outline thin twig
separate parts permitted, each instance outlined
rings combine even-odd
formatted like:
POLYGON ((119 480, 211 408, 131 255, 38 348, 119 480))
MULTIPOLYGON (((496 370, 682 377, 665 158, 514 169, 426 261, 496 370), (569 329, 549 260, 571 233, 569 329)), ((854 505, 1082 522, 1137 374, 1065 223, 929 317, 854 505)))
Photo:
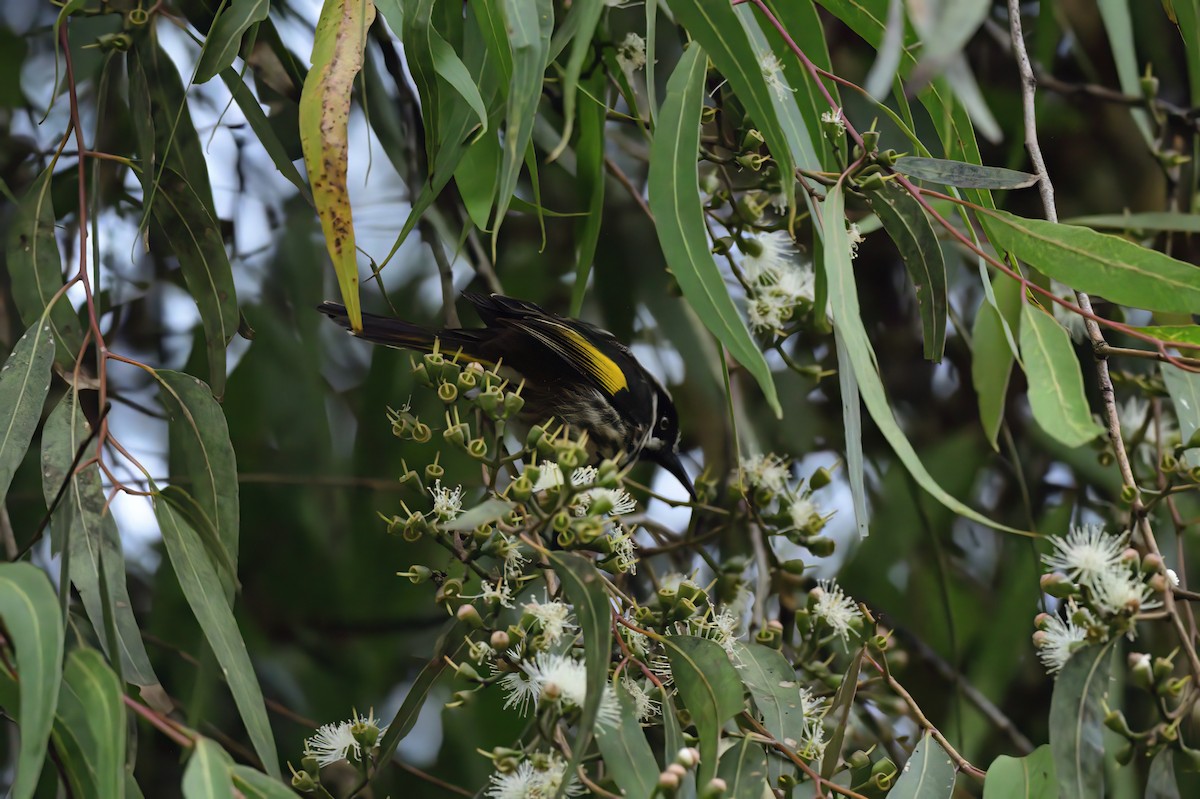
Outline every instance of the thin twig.
POLYGON ((907 689, 892 676, 890 672, 868 655, 864 655, 865 659, 875 667, 891 690, 906 703, 914 719, 925 731, 929 733, 955 763, 958 769, 978 779, 982 779, 986 776, 986 772, 973 765, 953 747, 945 737, 925 715, 907 689))

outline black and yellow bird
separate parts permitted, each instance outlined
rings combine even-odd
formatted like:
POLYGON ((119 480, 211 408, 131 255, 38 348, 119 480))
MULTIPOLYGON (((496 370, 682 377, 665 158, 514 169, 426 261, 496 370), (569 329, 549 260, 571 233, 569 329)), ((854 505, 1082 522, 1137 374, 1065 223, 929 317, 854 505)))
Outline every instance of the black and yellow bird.
MULTIPOLYGON (((678 479, 693 497, 695 491, 678 454, 680 432, 676 407, 667 391, 610 332, 579 320, 555 315, 534 304, 504 296, 463 293, 464 298, 474 306, 485 326, 477 329, 456 328, 432 329, 394 318, 363 313, 363 330, 354 335, 371 342, 397 348, 429 352, 437 341, 445 354, 461 351, 464 361, 477 361, 489 367, 499 363, 524 380, 525 416, 540 422, 554 418, 588 434, 600 456, 639 458, 658 464, 678 479)), ((327 301, 317 308, 347 330, 351 329, 345 306, 327 301)))

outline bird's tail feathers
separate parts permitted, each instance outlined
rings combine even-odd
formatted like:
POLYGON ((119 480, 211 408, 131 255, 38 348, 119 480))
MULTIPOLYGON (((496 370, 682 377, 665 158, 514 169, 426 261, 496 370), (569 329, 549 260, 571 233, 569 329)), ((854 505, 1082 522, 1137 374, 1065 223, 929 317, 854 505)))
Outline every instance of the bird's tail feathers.
POLYGON ((473 360, 482 360, 475 351, 478 346, 478 338, 474 331, 460 330, 433 330, 400 319, 366 313, 362 314, 363 330, 355 332, 351 328, 347 310, 343 304, 325 301, 316 308, 358 338, 381 345, 424 352, 431 352, 436 344, 441 352, 450 357, 461 350, 464 356, 473 360))

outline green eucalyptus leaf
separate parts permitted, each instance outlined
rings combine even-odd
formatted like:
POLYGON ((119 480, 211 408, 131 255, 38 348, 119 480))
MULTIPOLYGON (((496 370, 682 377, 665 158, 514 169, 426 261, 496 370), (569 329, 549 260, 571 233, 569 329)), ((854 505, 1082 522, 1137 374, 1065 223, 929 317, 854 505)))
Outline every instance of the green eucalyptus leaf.
POLYGON ((1028 380, 1028 398, 1035 418, 1043 430, 1064 445, 1070 447, 1083 446, 1104 431, 1093 419, 1086 397, 1079 363, 1066 330, 1047 312, 1030 303, 1024 303, 1020 332, 1021 351, 1028 380))
POLYGON ((953 761, 929 733, 925 733, 910 756, 894 786, 888 793, 889 799, 950 799, 953 792, 956 773, 953 761))
POLYGON ((1078 290, 1101 296, 1114 303, 1165 312, 1200 313, 1200 270, 1196 267, 1116 236, 1097 232, 1089 228, 1020 217, 1000 211, 989 211, 984 217, 992 222, 988 228, 989 238, 998 250, 1009 252, 1045 274, 1078 290))
POLYGON ((660 244, 685 298, 708 328, 756 379, 777 416, 782 414, 770 369, 733 303, 710 250, 700 201, 697 156, 699 144, 699 118, 703 101, 705 54, 698 44, 693 44, 685 52, 670 79, 652 146, 649 179, 649 204, 654 215, 660 244))
POLYGON ((1055 799, 1059 796, 1053 758, 1049 745, 1042 745, 1028 755, 1019 758, 1002 755, 996 758, 987 771, 983 799, 1055 799))
POLYGON ((50 323, 43 318, 35 323, 17 342, 0 371, 0 507, 4 503, 15 472, 23 460, 36 430, 49 389, 55 346, 50 323))
POLYGON ((15 718, 20 730, 19 745, 15 761, 16 771, 11 790, 13 799, 31 799, 37 787, 58 702, 63 665, 64 629, 57 596, 46 574, 27 562, 0 563, 0 616, 9 640, 16 651, 16 673, 19 683, 19 707, 7 707, 8 714, 15 718))
POLYGON ((1026 188, 1035 184, 1038 179, 1037 175, 999 167, 984 166, 956 161, 928 157, 906 156, 897 161, 893 167, 896 171, 911 177, 931 182, 963 188, 1012 189, 1026 188))
POLYGON ((1104 795, 1105 759, 1103 721, 1106 713, 1110 671, 1115 642, 1111 641, 1105 644, 1088 646, 1073 653, 1056 678, 1050 706, 1049 723, 1050 744, 1060 795, 1064 799, 1087 799, 1104 795))
POLYGON ((252 26, 266 19, 270 8, 270 0, 231 0, 214 21, 204 41, 193 82, 197 84, 203 84, 231 66, 238 54, 244 33, 252 26))
POLYGON ((697 784, 706 786, 716 774, 719 741, 722 724, 743 710, 741 681, 726 652, 720 645, 711 640, 694 636, 679 635, 666 637, 663 641, 677 689, 695 724, 699 740, 700 762, 697 768, 697 784))

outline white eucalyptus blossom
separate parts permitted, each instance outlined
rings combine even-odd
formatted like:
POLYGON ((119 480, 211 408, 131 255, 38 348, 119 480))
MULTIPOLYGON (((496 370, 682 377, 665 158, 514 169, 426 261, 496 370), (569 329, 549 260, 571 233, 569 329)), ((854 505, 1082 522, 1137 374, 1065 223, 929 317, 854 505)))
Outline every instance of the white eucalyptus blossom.
POLYGON ((861 620, 862 614, 852 599, 846 595, 834 579, 824 580, 818 580, 817 599, 812 611, 814 617, 823 622, 847 644, 850 634, 859 635, 853 627, 854 620, 861 620))
POLYGON ((1050 541, 1056 551, 1042 557, 1043 563, 1049 568, 1065 573, 1068 578, 1085 585, 1092 586, 1097 578, 1112 567, 1120 565, 1120 558, 1128 542, 1128 533, 1113 535, 1106 533, 1103 526, 1098 524, 1084 524, 1070 529, 1066 537, 1051 537, 1050 541))
POLYGON ((758 61, 761 72, 767 85, 776 95, 779 100, 785 100, 793 90, 786 82, 783 76, 783 64, 779 57, 773 52, 765 52, 759 55, 758 61))
POLYGON ((1034 641, 1039 659, 1049 674, 1053 675, 1059 672, 1067 662, 1075 646, 1086 640, 1087 631, 1069 619, 1065 620, 1056 616, 1051 616, 1045 623, 1045 627, 1034 634, 1034 641))
POLYGON ((443 487, 439 479, 433 488, 429 489, 434 503, 433 512, 439 521, 444 522, 452 521, 461 513, 463 490, 462 486, 457 486, 452 489, 443 487))
POLYGON ((629 32, 617 47, 616 58, 619 65, 627 74, 642 69, 646 64, 646 40, 635 32, 629 32))

